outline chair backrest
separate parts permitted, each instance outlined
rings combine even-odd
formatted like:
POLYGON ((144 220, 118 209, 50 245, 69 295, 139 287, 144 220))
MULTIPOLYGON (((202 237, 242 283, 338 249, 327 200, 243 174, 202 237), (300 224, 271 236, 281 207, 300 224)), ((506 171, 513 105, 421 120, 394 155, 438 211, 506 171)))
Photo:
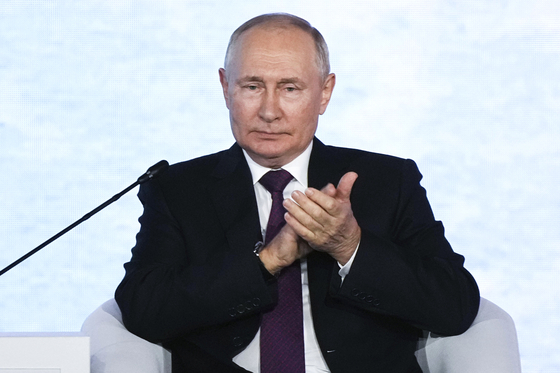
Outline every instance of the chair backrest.
MULTIPOLYGON (((478 314, 471 327, 463 335, 444 337, 428 333, 419 342, 416 356, 424 373, 521 373, 517 336, 513 320, 504 310, 482 297, 478 314)), ((131 333, 124 327, 120 310, 114 299, 110 299, 95 310, 85 321, 81 331, 90 337, 91 373, 171 373, 171 353, 159 345, 151 343, 131 333)))

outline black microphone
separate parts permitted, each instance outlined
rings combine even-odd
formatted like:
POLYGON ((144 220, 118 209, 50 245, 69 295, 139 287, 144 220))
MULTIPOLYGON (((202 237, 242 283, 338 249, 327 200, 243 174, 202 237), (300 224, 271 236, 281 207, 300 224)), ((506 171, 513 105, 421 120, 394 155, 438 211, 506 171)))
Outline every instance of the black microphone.
POLYGON ((143 175, 138 178, 137 182, 138 184, 142 184, 158 175, 160 173, 164 172, 169 167, 169 163, 165 160, 161 160, 161 161, 157 163, 148 169, 143 175))
POLYGON ((162 173, 170 166, 166 160, 162 160, 151 167, 132 184, 128 187, 85 215, 80 219, 58 233, 5 268, 0 271, 0 276, 19 264, 40 250, 60 237, 97 213, 112 203, 116 201, 125 194, 138 185, 144 183, 162 173))

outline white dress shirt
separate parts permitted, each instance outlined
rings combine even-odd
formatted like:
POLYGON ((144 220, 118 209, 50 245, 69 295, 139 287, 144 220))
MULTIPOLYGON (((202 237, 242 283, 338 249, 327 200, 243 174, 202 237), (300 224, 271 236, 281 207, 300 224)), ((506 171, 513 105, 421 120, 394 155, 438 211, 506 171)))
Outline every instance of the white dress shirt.
MULTIPOLYGON (((306 259, 302 259, 301 263, 304 328, 305 363, 306 373, 322 373, 330 371, 323 357, 317 341, 313 325, 310 302, 306 259)), ((256 197, 262 234, 264 242, 265 233, 272 203, 271 194, 258 182, 262 176, 271 170, 256 163, 243 151, 251 171, 256 197)), ((283 194, 284 198, 289 198, 294 191, 298 190, 304 192, 308 185, 308 168, 312 147, 312 142, 299 157, 281 168, 291 173, 294 178, 285 188, 283 194)), ((260 329, 253 340, 244 351, 233 358, 234 362, 248 371, 256 373, 260 373, 260 329)), ((346 265, 341 267, 339 274, 343 279, 349 271, 355 255, 346 265)))

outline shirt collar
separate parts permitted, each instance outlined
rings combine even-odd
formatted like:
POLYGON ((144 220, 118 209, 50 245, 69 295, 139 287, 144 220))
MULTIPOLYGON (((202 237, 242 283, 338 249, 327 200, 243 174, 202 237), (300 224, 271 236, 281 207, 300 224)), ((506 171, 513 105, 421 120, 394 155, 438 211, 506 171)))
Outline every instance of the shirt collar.
MULTIPOLYGON (((303 153, 301 154, 289 163, 280 168, 287 171, 300 183, 306 188, 308 184, 308 169, 312 148, 313 142, 310 143, 303 153)), ((261 177, 272 169, 260 165, 253 160, 243 148, 243 153, 246 159, 252 175, 253 183, 254 185, 259 181, 261 177)))

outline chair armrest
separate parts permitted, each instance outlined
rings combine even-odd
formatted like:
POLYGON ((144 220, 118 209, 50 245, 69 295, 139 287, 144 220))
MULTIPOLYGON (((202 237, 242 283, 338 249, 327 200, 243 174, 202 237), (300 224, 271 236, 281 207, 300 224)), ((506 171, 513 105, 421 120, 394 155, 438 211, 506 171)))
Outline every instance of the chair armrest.
POLYGON ((104 303, 85 319, 81 331, 90 337, 91 373, 171 373, 171 353, 160 345, 149 342, 131 333, 124 327, 120 310, 115 300, 111 299, 104 303))
POLYGON ((521 373, 521 369, 517 335, 514 322, 509 314, 493 303, 482 297, 478 313, 470 328, 463 334, 456 336, 439 336, 432 333, 427 333, 426 338, 421 339, 416 354, 424 373, 521 373))
MULTIPOLYGON (((521 373, 521 369, 517 337, 515 325, 509 314, 488 300, 482 298, 478 314, 470 328, 464 333, 458 336, 439 336, 432 333, 426 333, 426 337, 419 341, 416 355, 424 373, 521 373)), ((114 299, 110 299, 95 310, 83 323, 82 332, 90 337, 91 373, 171 373, 171 353, 159 345, 151 343, 131 333, 124 327, 120 310, 114 299)))

